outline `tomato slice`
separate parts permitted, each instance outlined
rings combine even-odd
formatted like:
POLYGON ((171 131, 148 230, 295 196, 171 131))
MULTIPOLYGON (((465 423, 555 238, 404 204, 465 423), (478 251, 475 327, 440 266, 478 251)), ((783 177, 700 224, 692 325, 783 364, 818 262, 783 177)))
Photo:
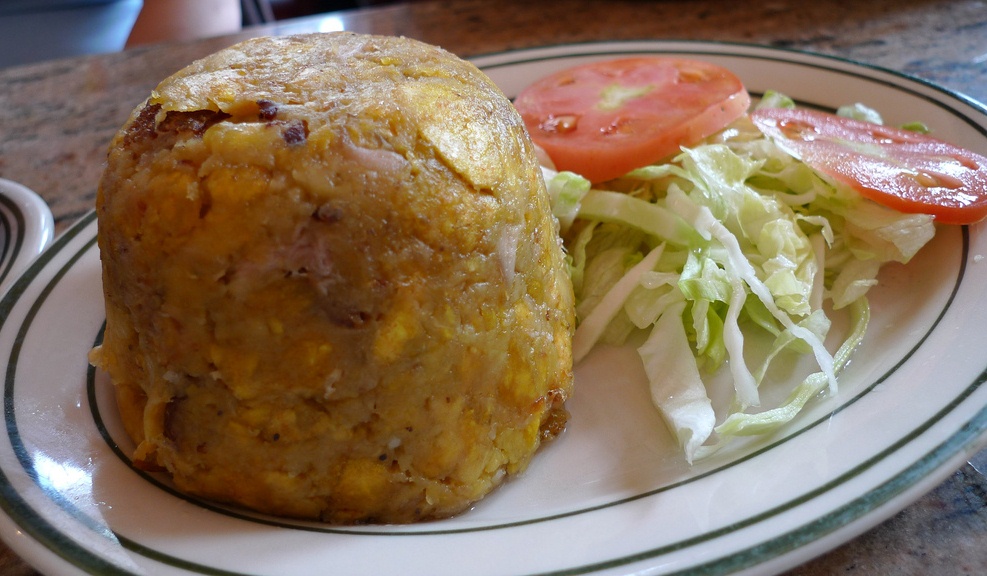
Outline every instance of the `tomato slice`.
POLYGON ((902 212, 931 214, 939 222, 950 224, 970 224, 987 217, 987 157, 923 134, 806 109, 765 109, 754 110, 749 116, 761 131, 795 156, 818 171, 855 188, 865 197, 902 212))
POLYGON ((515 103, 535 144, 543 148, 559 170, 574 171, 595 183, 616 178, 635 168, 654 163, 717 132, 747 112, 751 100, 743 84, 732 72, 710 63, 674 57, 642 56, 595 62, 560 71, 531 84, 516 97, 515 103))

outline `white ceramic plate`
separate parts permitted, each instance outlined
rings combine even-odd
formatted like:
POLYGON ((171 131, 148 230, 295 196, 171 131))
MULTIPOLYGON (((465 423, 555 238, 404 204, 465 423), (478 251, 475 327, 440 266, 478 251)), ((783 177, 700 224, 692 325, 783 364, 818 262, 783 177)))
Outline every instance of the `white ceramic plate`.
MULTIPOLYGON (((987 236, 983 227, 945 228, 908 266, 888 266, 872 294, 873 318, 870 333, 845 373, 838 397, 819 399, 777 436, 724 451, 692 468, 684 464, 649 401, 633 350, 599 349, 577 369, 577 395, 570 401, 571 424, 563 436, 540 453, 529 470, 456 519, 409 526, 336 527, 264 517, 182 497, 163 479, 134 470, 127 459, 131 447, 116 417, 108 381, 88 368, 85 354, 100 335, 103 319, 95 218, 92 213, 66 232, 14 285, 0 304, 0 364, 3 368, 4 429, 0 433, 0 534, 16 551, 49 573, 186 574, 410 574, 450 575, 769 573, 791 567, 870 528, 936 485, 980 447, 987 422, 986 350, 980 340, 987 313, 985 305, 987 236)), ((880 108, 890 122, 923 119, 943 138, 987 154, 987 119, 983 107, 918 80, 841 60, 772 49, 716 43, 644 42, 571 45, 486 56, 475 60, 510 94, 549 71, 585 60, 627 53, 677 53, 714 61, 735 69, 754 93, 775 88, 810 104, 826 107, 863 100, 880 108)))
POLYGON ((52 240, 54 227, 52 214, 44 201, 33 191, 19 183, 0 178, 0 292, 5 290, 52 240))

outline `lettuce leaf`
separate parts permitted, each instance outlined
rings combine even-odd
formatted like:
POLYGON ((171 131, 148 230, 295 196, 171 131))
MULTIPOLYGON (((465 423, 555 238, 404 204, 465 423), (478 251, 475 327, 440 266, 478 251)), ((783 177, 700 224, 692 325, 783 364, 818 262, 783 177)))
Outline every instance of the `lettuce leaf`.
MULTIPOLYGON (((900 213, 865 199, 854 190, 814 171, 741 120, 729 129, 699 145, 684 149, 670 162, 640 168, 596 188, 579 175, 543 170, 555 213, 559 219, 577 298, 577 327, 572 347, 577 363, 600 343, 620 344, 640 333, 638 352, 647 375, 653 402, 690 462, 715 452, 735 437, 771 433, 792 420, 814 396, 837 392, 838 376, 864 335, 869 317, 868 293, 883 263, 906 262, 934 236, 932 217, 900 213), (786 351, 811 355, 818 369, 790 389, 787 399, 776 405, 763 406, 759 389, 772 363, 786 351), (725 370, 733 400, 725 414, 714 414, 709 386, 725 370), (831 353, 826 345, 834 312, 849 315, 851 329, 831 353), (754 332, 770 336, 770 346, 754 349, 747 341, 754 332)), ((795 106, 788 96, 769 91, 759 106, 795 106)), ((858 104, 844 109, 843 113, 879 121, 879 115, 858 104)))

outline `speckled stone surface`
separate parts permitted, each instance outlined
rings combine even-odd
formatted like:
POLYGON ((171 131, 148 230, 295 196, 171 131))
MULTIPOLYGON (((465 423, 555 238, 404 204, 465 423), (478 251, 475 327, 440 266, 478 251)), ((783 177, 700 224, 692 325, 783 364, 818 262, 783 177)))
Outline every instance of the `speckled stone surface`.
MULTIPOLYGON (((968 0, 769 0, 757 3, 728 0, 564 0, 545 2, 526 0, 454 0, 442 2, 417 2, 336 14, 347 30, 404 35, 435 43, 463 56, 560 43, 623 39, 685 39, 742 42, 806 50, 853 59, 920 77, 980 102, 987 102, 987 2, 968 0)), ((35 190, 51 205, 59 232, 91 208, 108 141, 130 112, 162 78, 198 58, 251 35, 292 33, 317 30, 319 17, 248 30, 233 36, 0 70, 0 177, 16 180, 35 190)), ((789 572, 794 576, 816 576, 840 574, 875 576, 987 574, 987 452, 980 452, 927 495, 864 534, 789 572)), ((0 573, 7 575, 35 574, 30 568, 0 544, 0 573)))

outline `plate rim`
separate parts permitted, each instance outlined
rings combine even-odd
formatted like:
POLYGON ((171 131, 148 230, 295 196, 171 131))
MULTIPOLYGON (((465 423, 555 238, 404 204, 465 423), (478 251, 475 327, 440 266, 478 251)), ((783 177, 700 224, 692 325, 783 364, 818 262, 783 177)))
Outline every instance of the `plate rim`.
MULTIPOLYGON (((852 521, 858 527, 857 534, 881 522, 919 497, 926 490, 917 486, 939 482, 952 471, 950 462, 967 454, 969 450, 982 448, 987 442, 987 407, 983 409, 964 426, 964 435, 954 434, 917 462, 911 463, 906 470, 883 483, 888 495, 876 507, 886 509, 876 518, 874 505, 855 516, 852 521), (918 481, 908 482, 918 472, 919 463, 925 472, 918 481), (919 491, 914 497, 901 502, 901 495, 910 491, 919 491), (868 523, 859 522, 864 516, 873 520, 868 523), (888 507, 889 502, 900 502, 900 506, 888 507)), ((488 53, 469 58, 470 60, 526 54, 570 47, 616 47, 598 54, 627 53, 619 49, 628 45, 652 47, 646 52, 655 53, 657 48, 668 45, 697 47, 701 46, 738 47, 770 53, 774 52, 838 62, 850 67, 862 67, 921 84, 968 106, 980 114, 987 116, 987 106, 964 95, 923 79, 878 66, 862 63, 841 57, 785 48, 733 42, 709 41, 693 41, 636 40, 632 41, 593 41, 557 44, 488 53)), ((815 551, 813 556, 848 540, 852 535, 831 543, 821 543, 821 537, 802 541, 800 537, 815 524, 836 514, 831 512, 820 518, 816 518, 804 528, 770 539, 774 543, 790 535, 792 544, 767 559, 745 559, 739 555, 694 566, 692 570, 710 569, 724 573, 780 562, 785 555, 814 546, 825 546, 815 551)), ((33 279, 46 267, 49 261, 68 247, 73 239, 94 224, 95 212, 91 210, 57 238, 48 251, 19 276, 0 302, 0 327, 4 324, 15 301, 22 297, 33 279)), ((3 482, 6 472, 0 467, 0 508, 7 512, 7 482, 3 482)), ((872 491, 840 507, 852 515, 853 504, 860 505, 872 491)), ((597 568, 583 566, 578 569, 566 570, 560 573, 577 574, 596 572, 597 568)), ((763 547, 763 543, 745 550, 756 556, 763 547)), ((983 383, 987 378, 985 369, 971 386, 983 383)), ((968 247, 969 229, 963 226, 964 247, 968 247)), ((987 139, 987 126, 976 124, 980 133, 987 139)), ((586 54, 560 54, 557 58, 569 58, 586 54)), ((733 53, 725 55, 746 57, 750 55, 733 53)), ((839 530, 829 530, 823 537, 833 534, 839 530)), ((500 64, 505 66, 517 63, 513 61, 500 64)), ((617 565, 625 566, 634 562, 628 561, 617 565)), ((537 56, 534 60, 541 61, 546 59, 537 56)), ((966 259, 961 259, 962 265, 966 266, 966 259)), ((939 104, 943 101, 929 98, 939 104)), ((599 569, 614 567, 603 565, 599 569)), ((89 249, 79 248, 80 253, 89 249)))
MULTIPOLYGON (((736 566, 742 568, 766 564, 763 556, 766 550, 777 550, 781 552, 768 557, 768 561, 774 560, 787 553, 805 548, 809 544, 819 541, 820 530, 817 526, 825 524, 841 527, 849 515, 852 521, 863 516, 873 517, 875 500, 884 504, 916 486, 917 482, 909 481, 920 469, 926 472, 919 475, 925 479, 938 471, 948 475, 949 471, 942 471, 943 462, 962 450, 951 447, 957 444, 961 447, 969 444, 970 438, 983 432, 987 427, 987 407, 978 418, 978 425, 968 430, 978 430, 977 434, 968 433, 962 440, 958 435, 951 436, 945 446, 933 450, 919 461, 911 464, 908 470, 889 479, 883 485, 884 497, 875 499, 873 490, 841 507, 840 512, 832 512, 818 518, 798 529, 775 537, 768 541, 706 564, 693 567, 694 571, 708 569, 718 573, 733 572, 736 566), (805 534, 817 536, 813 538, 805 538, 805 534)), ((95 212, 89 212, 56 242, 45 261, 38 264, 40 273, 48 265, 47 261, 60 255, 66 258, 48 284, 56 282, 59 275, 71 268, 74 262, 95 248, 95 212), (73 242, 80 243, 72 254, 64 253, 73 242)), ((664 546, 646 549, 632 556, 613 558, 604 562, 561 571, 560 574, 583 574, 665 555, 664 546)), ((159 560, 172 567, 193 566, 179 558, 170 557, 147 549, 136 543, 122 546, 131 551, 143 549, 149 552, 136 552, 152 560, 159 560)), ((114 565, 85 562, 86 558, 99 561, 103 559, 80 547, 75 554, 62 555, 67 559, 78 559, 76 566, 90 566, 101 572, 114 565)), ((338 530, 330 528, 313 530, 319 532, 374 536, 388 536, 393 534, 348 529, 344 527, 338 530)), ((752 458, 773 448, 778 444, 790 441, 792 437, 786 436, 745 457, 752 458)), ((56 528, 48 527, 49 537, 37 539, 54 544, 61 532, 56 528)), ((456 531, 439 531, 432 532, 401 533, 397 536, 434 536, 456 531)), ((855 402, 867 392, 864 390, 839 405, 834 413, 855 402)), ((275 518, 273 522, 274 527, 292 530, 306 530, 303 526, 282 524, 275 518)), ((904 439, 897 442, 885 452, 894 452, 907 443, 904 439)), ((0 506, 7 512, 7 496, 1 491, 0 506)), ((4 302, 9 298, 22 296, 25 291, 23 286, 12 291, 18 295, 5 297, 4 302)), ((831 526, 820 533, 823 538, 837 530, 831 526)), ((964 249, 967 248, 967 228, 962 226, 964 249)), ((533 519, 530 523, 539 523, 555 519, 553 517, 533 519)), ((861 464, 843 476, 856 476, 861 464)), ((196 573, 214 573, 215 569, 204 567, 196 573)), ((572 516, 594 511, 592 509, 578 510, 572 516)), ((804 499, 809 500, 819 495, 814 492, 806 495, 804 499)), ((962 280, 962 269, 955 282, 958 287, 962 280)), ((806 430, 819 425, 818 421, 807 425, 806 430)), ((241 520, 252 521, 254 518, 233 516, 241 520)), ((948 307, 948 303, 937 319, 937 324, 948 307)), ((965 268, 967 259, 961 258, 961 268, 965 268)), ((114 537, 130 540, 126 537, 114 532, 114 537)), ((91 384, 87 383, 87 394, 91 396, 91 384)), ((933 423, 939 418, 935 416, 926 420, 933 423)), ((880 384, 879 380, 871 384, 868 389, 880 384)), ((5 471, 0 468, 0 478, 5 477, 5 471)), ((494 525, 494 529, 512 527, 494 525)), ((24 279, 29 281, 34 279, 26 274, 24 279)), ((838 478, 829 483, 839 485, 838 478)), ((884 518, 874 519, 874 525, 884 518)), ((953 287, 950 301, 957 288, 953 287)), ((815 491, 823 494, 829 489, 815 491)), ((26 328, 26 322, 17 328, 26 328)), ((782 508, 790 507, 787 501, 782 508)), ((6 319, 0 316, 0 324, 6 319)), ((638 495, 634 499, 651 494, 638 495)), ((621 503, 609 503, 607 507, 621 503)), ((698 539, 707 538, 704 533, 698 539)), ((726 467, 734 465, 733 461, 726 467)), ((945 409, 940 412, 949 412, 945 409)))
POLYGON ((0 177, 0 226, 2 230, 3 246, 0 250, 0 290, 5 290, 54 239, 54 223, 52 214, 47 204, 38 194, 23 184, 0 177))

